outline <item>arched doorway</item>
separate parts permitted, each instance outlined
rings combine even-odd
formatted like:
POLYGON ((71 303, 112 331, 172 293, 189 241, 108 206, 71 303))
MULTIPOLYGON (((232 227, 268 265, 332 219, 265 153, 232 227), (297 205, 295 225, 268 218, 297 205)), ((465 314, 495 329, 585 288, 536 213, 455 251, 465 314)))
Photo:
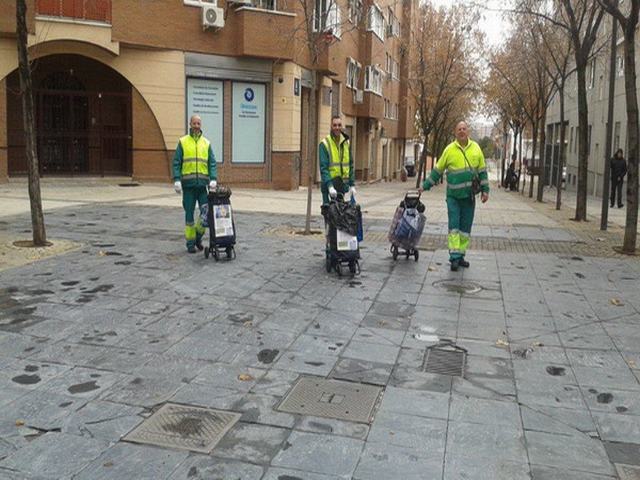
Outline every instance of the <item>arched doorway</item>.
MULTIPOLYGON (((45 175, 131 175, 131 139, 132 135, 131 108, 131 86, 127 80, 113 70, 97 61, 77 55, 54 55, 37 59, 33 71, 33 79, 36 110, 36 127, 41 173, 45 175)), ((9 155, 9 175, 18 175, 27 173, 18 76, 15 72, 7 78, 7 96, 9 155)))

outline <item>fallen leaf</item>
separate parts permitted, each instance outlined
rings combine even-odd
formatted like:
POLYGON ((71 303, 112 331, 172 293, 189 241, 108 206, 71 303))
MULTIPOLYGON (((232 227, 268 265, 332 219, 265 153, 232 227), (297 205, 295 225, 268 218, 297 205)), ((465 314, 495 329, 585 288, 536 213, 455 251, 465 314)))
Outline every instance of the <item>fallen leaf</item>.
POLYGON ((430 266, 428 267, 428 271, 435 272, 433 271, 438 271, 436 267, 430 266))
POLYGON ((249 381, 254 380, 254 377, 249 374, 243 373, 238 376, 238 380, 243 381, 249 381))
POLYGON ((637 369, 636 362, 633 360, 629 359, 628 361, 627 359, 627 362, 629 366, 630 367, 635 369, 636 367, 637 369))
POLYGON ((536 347, 540 347, 544 346, 544 344, 538 341, 532 343, 532 346, 536 347))
POLYGON ((598 242, 602 242, 606 239, 599 237, 598 237, 596 239, 598 242))
POLYGON ((22 420, 16 420, 15 423, 16 426, 24 426, 25 424, 26 423, 22 420))
POLYGON ((114 465, 113 462, 109 461, 103 464, 104 467, 112 467, 114 465))
POLYGON ((503 346, 505 347, 509 345, 510 344, 506 341, 502 339, 498 339, 496 342, 496 345, 499 346, 503 346))
POLYGON ((106 256, 106 252, 105 252, 101 250, 101 251, 98 252, 98 256, 106 256))
POLYGON ((243 324, 244 327, 249 327, 253 326, 253 324, 251 320, 247 320, 249 321, 245 321, 243 324))
POLYGON ((623 306, 624 304, 620 299, 616 298, 611 298, 610 301, 611 304, 617 306, 623 306))

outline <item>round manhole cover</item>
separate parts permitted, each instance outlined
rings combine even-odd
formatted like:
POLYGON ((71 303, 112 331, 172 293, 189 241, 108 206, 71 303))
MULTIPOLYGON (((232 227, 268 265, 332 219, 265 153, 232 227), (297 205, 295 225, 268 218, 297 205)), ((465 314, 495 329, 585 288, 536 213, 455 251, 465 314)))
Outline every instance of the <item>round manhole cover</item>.
POLYGON ((433 283, 432 285, 439 288, 452 292, 462 294, 474 294, 479 292, 484 288, 478 284, 474 282, 467 281, 449 280, 441 280, 433 283))

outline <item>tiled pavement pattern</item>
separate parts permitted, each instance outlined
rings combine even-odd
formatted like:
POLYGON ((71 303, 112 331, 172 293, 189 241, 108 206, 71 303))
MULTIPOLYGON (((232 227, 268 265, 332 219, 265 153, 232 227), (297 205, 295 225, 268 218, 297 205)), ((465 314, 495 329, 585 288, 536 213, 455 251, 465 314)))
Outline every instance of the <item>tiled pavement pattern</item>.
MULTIPOLYGON (((96 204, 57 210, 47 215, 50 235, 85 242, 83 250, 0 273, 0 479, 67 479, 420 480, 574 480, 637 479, 640 460, 640 263, 633 259, 479 250, 470 253, 471 269, 450 273, 444 250, 423 251, 419 261, 392 261, 385 243, 365 242, 361 277, 340 279, 324 272, 322 245, 317 241, 260 234, 284 222, 301 223, 279 215, 238 214, 238 260, 219 263, 183 253, 180 209, 96 204), (209 455, 128 443, 120 440, 161 405, 167 402, 239 412, 243 416, 209 455), (283 413, 273 408, 302 374, 370 383, 386 387, 372 425, 283 413), (434 337, 451 339, 469 351, 465 379, 422 373, 424 354, 434 337), (477 294, 465 295, 432 286, 444 278, 477 282, 485 288, 477 294)), ((19 232, 28 229, 28 218, 11 218, 3 227, 19 232)), ((544 235, 562 234, 542 228, 544 235)))

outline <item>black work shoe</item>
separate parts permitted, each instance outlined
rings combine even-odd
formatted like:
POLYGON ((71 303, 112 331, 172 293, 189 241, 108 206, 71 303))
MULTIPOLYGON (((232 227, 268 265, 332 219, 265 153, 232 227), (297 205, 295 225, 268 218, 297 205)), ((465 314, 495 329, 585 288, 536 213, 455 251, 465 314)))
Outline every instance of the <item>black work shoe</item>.
POLYGON ((451 271, 458 271, 459 267, 459 260, 452 260, 451 263, 450 267, 451 271))
POLYGON ((614 205, 612 202, 610 205, 610 208, 613 208, 614 206, 614 205))
POLYGON ((618 207, 618 208, 622 208, 625 206, 623 204, 619 204, 618 207))
POLYGON ((188 253, 192 254, 196 253, 196 249, 195 246, 189 246, 187 249, 188 253))
POLYGON ((459 266, 466 268, 469 268, 470 264, 469 262, 463 259, 458 260, 459 266))
POLYGON ((197 249, 200 251, 202 251, 204 248, 202 244, 202 240, 201 239, 197 239, 195 244, 197 249))

